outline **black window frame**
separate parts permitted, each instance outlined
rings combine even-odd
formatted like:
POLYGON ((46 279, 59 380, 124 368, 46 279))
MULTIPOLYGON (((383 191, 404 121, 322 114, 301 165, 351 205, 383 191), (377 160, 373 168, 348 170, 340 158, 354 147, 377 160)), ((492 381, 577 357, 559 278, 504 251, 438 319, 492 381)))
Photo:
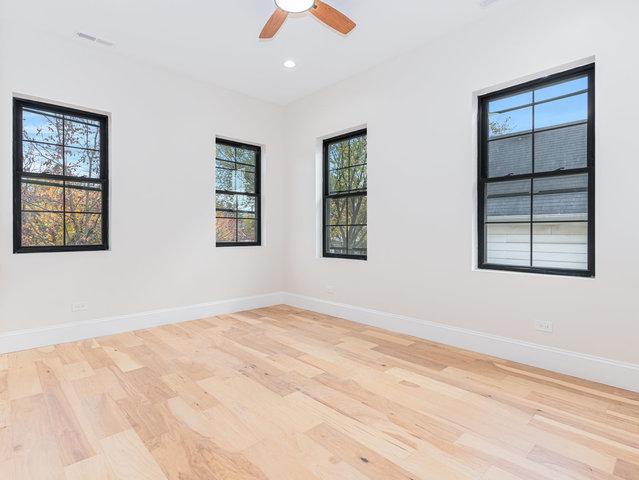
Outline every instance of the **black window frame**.
MULTIPOLYGON (((328 149, 329 145, 351 139, 363 136, 367 136, 367 128, 325 139, 323 143, 322 182, 323 186, 322 215, 322 256, 326 258, 334 258, 360 260, 366 261, 369 254, 361 255, 338 254, 329 252, 327 238, 328 200, 338 198, 346 198, 360 196, 367 196, 367 186, 365 190, 334 193, 331 194, 329 190, 329 166, 328 149)), ((368 171, 368 158, 365 166, 368 171)), ((368 251, 368 241, 367 243, 367 253, 368 251)))
MULTIPOLYGON (((262 245, 262 228, 261 173, 261 160, 262 150, 261 146, 252 144, 224 139, 218 137, 215 142, 216 146, 216 162, 217 160, 217 145, 220 144, 232 147, 255 151, 256 155, 255 176, 255 193, 229 191, 217 189, 217 178, 213 179, 216 183, 215 194, 240 195, 253 196, 256 200, 256 241, 252 242, 219 242, 217 239, 217 231, 215 231, 215 237, 216 247, 253 247, 262 245)), ((217 223, 217 202, 215 202, 216 221, 217 223)), ((215 177, 217 177, 217 166, 215 172, 215 177)))
MULTIPOLYGON (((13 185, 13 252, 17 254, 28 253, 41 253, 87 251, 100 251, 109 250, 109 186, 108 157, 109 119, 107 115, 71 108, 49 103, 14 97, 13 102, 13 162, 14 166, 13 185), (86 181, 100 184, 102 193, 101 227, 102 243, 94 245, 27 246, 22 246, 22 207, 21 184, 23 176, 68 182, 86 181), (92 178, 73 176, 23 172, 23 120, 22 111, 30 108, 48 111, 54 113, 88 119, 99 123, 100 131, 100 178, 92 178)), ((63 241, 66 242, 66 233, 63 233, 63 241)), ((65 204, 62 209, 67 209, 65 204)))
MULTIPOLYGON (((478 97, 478 214, 477 218, 478 236, 478 268, 485 270, 496 270, 578 277, 595 277, 595 64, 593 63, 534 80, 484 95, 478 97), (491 183, 521 180, 532 180, 546 178, 553 178, 579 174, 588 174, 588 230, 587 234, 588 248, 587 257, 588 269, 582 270, 542 267, 526 266, 517 266, 485 263, 486 248, 485 219, 485 198, 486 186, 491 183), (534 172, 534 136, 532 143, 532 167, 530 173, 492 177, 488 177, 488 102, 499 97, 515 94, 565 80, 584 75, 588 77, 588 94, 587 145, 586 149, 587 159, 586 167, 540 172, 534 172)), ((534 251, 532 209, 531 210, 531 258, 534 251)), ((531 202, 535 192, 531 191, 531 202)), ((535 131, 533 122, 531 133, 535 131)))

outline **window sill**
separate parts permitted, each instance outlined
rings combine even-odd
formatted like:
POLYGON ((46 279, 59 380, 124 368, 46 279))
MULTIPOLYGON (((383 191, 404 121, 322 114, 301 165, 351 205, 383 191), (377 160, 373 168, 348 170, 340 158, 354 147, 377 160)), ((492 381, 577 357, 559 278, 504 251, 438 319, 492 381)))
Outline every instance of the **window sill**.
POLYGON ((501 268, 497 266, 483 267, 475 266, 472 267, 471 271, 476 272, 492 274, 521 275, 529 275, 542 277, 575 279, 588 280, 593 280, 597 277, 590 272, 575 271, 564 272, 566 271, 559 271, 555 272, 544 270, 541 271, 531 270, 507 268, 508 267, 501 268))

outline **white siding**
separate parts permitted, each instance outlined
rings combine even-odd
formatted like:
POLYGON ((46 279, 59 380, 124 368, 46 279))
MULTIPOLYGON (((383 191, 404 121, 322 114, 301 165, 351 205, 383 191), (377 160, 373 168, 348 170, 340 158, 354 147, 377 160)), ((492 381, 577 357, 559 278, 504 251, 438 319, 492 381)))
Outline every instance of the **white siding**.
MULTIPOLYGON (((574 269, 587 270, 587 223, 545 223, 533 225, 533 266, 540 267, 574 269)), ((509 265, 530 266, 530 226, 526 224, 512 224, 496 225, 487 225, 487 263, 509 265)))

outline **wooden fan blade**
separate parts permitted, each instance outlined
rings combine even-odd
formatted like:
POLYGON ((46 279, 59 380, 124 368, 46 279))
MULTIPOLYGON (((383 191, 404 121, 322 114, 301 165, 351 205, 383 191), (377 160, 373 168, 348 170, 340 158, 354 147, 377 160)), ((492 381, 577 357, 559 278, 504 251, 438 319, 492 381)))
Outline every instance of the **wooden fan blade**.
POLYGON ((356 24, 350 19, 348 17, 329 5, 319 0, 316 0, 314 7, 310 9, 310 12, 321 21, 330 27, 345 35, 351 32, 355 28, 356 24))
POLYGON ((259 37, 261 39, 269 39, 274 37, 281 27, 288 16, 288 12, 282 10, 277 8, 273 14, 269 19, 265 25, 259 37))

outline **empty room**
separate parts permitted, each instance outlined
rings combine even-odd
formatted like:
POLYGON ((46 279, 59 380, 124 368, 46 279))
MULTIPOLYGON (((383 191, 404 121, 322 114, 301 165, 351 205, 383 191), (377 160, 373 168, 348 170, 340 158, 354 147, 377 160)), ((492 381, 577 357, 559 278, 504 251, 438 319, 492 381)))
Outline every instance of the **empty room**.
POLYGON ((639 168, 636 126, 639 109, 639 1, 623 0, 0 0, 0 480, 639 480, 639 168))

